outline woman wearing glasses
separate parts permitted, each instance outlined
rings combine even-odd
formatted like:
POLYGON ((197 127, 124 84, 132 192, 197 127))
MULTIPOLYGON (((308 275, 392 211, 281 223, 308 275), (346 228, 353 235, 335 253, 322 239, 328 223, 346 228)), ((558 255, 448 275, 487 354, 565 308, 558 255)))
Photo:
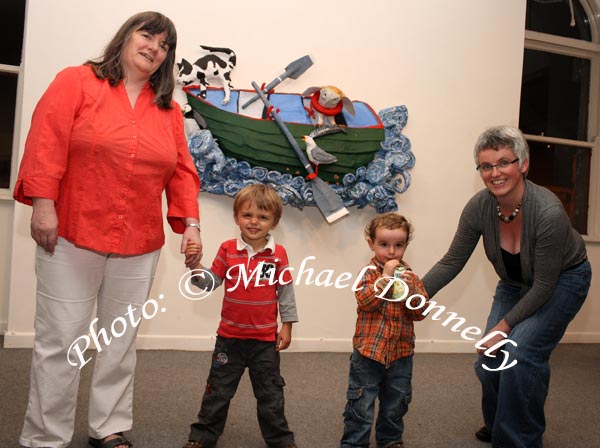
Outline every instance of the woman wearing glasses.
POLYGON ((479 440, 491 442, 494 447, 530 448, 542 446, 542 435, 545 429, 544 404, 548 392, 550 371, 548 360, 570 322, 582 306, 590 286, 591 272, 583 239, 572 227, 560 200, 550 191, 526 179, 529 163, 529 150, 522 133, 514 127, 501 126, 488 129, 476 141, 474 153, 476 167, 486 188, 474 195, 463 209, 455 236, 447 253, 422 279, 430 299, 462 270, 482 236, 486 255, 499 277, 484 336, 497 332, 484 342, 475 365, 475 371, 482 385, 482 405, 484 425, 475 435, 479 440), (513 340, 517 346, 501 342, 505 339, 513 340), (498 356, 488 357, 494 351, 498 356))

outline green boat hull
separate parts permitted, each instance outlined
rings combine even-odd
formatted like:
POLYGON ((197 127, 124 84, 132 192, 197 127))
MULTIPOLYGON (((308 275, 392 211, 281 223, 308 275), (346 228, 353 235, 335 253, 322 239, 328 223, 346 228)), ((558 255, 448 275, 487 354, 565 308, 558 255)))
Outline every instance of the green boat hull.
MULTIPOLYGON (((260 166, 283 173, 288 173, 294 176, 306 176, 307 172, 277 125, 273 120, 254 118, 223 110, 186 90, 189 105, 201 114, 223 153, 238 160, 244 160, 255 166, 260 166)), ((370 127, 347 127, 347 133, 338 133, 318 137, 319 146, 339 159, 335 164, 319 165, 318 176, 329 182, 338 183, 346 173, 354 172, 359 166, 366 166, 373 160, 375 153, 381 149, 381 142, 385 139, 383 126, 377 117, 378 125, 370 127)), ((285 123, 302 149, 306 146, 302 138, 315 129, 315 125, 292 123, 285 123)))

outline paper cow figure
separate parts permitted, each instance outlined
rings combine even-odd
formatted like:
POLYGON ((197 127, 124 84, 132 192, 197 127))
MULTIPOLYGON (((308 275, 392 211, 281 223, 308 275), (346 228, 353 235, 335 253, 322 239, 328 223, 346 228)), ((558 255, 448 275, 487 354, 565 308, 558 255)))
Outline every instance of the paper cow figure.
POLYGON ((176 83, 181 86, 186 86, 200 81, 200 96, 206 98, 206 87, 212 85, 210 81, 217 81, 222 87, 225 95, 222 104, 228 104, 230 100, 230 91, 233 87, 231 83, 231 71, 235 68, 237 60, 235 52, 228 48, 213 47, 201 45, 206 54, 193 63, 183 59, 177 64, 178 72, 176 79, 176 83))

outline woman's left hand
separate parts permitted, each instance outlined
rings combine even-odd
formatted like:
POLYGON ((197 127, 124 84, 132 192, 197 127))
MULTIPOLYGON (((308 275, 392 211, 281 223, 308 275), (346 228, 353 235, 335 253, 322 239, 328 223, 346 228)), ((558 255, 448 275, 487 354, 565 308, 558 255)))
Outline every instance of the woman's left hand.
MULTIPOLYGON (((500 331, 507 335, 506 337, 501 334, 497 334, 488 340, 485 341, 485 345, 481 348, 477 348, 477 353, 482 354, 489 348, 506 339, 511 330, 511 328, 503 318, 496 326, 491 329, 486 336, 492 333, 500 331)), ((490 354, 495 355, 498 350, 497 348, 490 354)))
POLYGON ((202 256, 202 244, 199 229, 195 227, 186 227, 186 228, 182 236, 182 239, 180 253, 186 254, 185 263, 186 267, 193 269, 198 266, 201 260, 202 256), (186 253, 186 247, 191 244, 196 246, 196 250, 186 253))

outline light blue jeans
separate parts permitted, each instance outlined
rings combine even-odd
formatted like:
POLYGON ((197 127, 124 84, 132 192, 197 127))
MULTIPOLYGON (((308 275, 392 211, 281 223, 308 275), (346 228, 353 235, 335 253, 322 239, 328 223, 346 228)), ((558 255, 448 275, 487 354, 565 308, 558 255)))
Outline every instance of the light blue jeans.
MULTIPOLYGON (((549 301, 531 316, 514 326, 508 337, 517 343, 517 347, 507 344, 501 348, 509 353, 509 362, 515 358, 518 362, 514 367, 496 372, 491 372, 482 368, 482 363, 491 368, 497 368, 505 356, 501 354, 495 358, 480 355, 475 365, 475 372, 482 385, 482 407, 485 426, 492 432, 492 447, 497 448, 541 448, 545 425, 544 404, 548 392, 550 376, 549 359, 552 352, 562 337, 568 325, 580 309, 586 298, 591 283, 591 265, 586 261, 561 274, 553 294, 549 301)), ((500 281, 497 287, 491 311, 487 322, 486 333, 494 327, 518 301, 521 296, 521 288, 510 285, 500 281)))
POLYGON ((376 398, 379 398, 379 411, 376 426, 376 440, 378 448, 384 448, 401 441, 404 430, 403 417, 406 413, 411 399, 412 390, 411 385, 413 357, 401 358, 391 363, 389 368, 378 362, 363 356, 355 349, 351 357, 347 402, 344 414, 344 431, 340 447, 344 448, 355 447, 369 447, 369 441, 374 418, 374 407, 376 398))

